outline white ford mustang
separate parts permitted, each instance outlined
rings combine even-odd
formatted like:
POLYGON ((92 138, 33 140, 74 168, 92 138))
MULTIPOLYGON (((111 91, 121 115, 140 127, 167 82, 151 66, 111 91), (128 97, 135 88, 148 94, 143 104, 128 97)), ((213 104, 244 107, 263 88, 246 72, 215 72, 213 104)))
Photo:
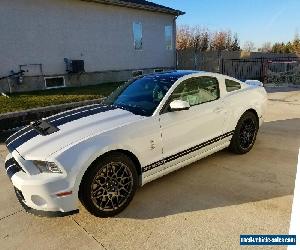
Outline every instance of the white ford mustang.
POLYGON ((15 189, 17 197, 26 210, 40 215, 57 216, 78 212, 78 200, 94 215, 102 217, 114 216, 123 210, 131 201, 138 187, 155 179, 227 147, 237 154, 247 153, 253 147, 259 127, 262 123, 267 98, 265 89, 257 83, 248 84, 220 74, 192 71, 173 71, 145 76, 127 82, 108 97, 103 104, 90 105, 55 115, 33 123, 8 138, 6 142, 9 153, 6 159, 5 167, 15 189))

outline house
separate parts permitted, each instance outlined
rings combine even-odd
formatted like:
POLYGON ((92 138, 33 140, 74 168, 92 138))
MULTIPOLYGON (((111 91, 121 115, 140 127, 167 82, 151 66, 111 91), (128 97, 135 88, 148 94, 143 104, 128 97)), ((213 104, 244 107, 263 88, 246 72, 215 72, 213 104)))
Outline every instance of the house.
POLYGON ((1 33, 0 46, 0 91, 23 91, 53 88, 67 86, 76 86, 96 84, 104 82, 123 81, 135 76, 165 70, 176 68, 176 18, 185 13, 167 7, 143 0, 26 0, 1 0, 0 7, 0 29, 1 33), (13 75, 8 78, 2 78, 9 75, 13 75))

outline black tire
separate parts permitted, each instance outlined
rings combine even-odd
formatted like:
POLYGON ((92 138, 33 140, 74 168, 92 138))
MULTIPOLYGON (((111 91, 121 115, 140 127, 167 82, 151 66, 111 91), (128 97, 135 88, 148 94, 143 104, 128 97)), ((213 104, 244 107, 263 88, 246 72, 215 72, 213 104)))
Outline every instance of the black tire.
POLYGON ((127 155, 117 152, 113 152, 102 157, 95 161, 85 174, 80 185, 79 198, 82 203, 90 213, 98 217, 112 217, 118 214, 126 208, 133 198, 138 186, 138 175, 133 161, 127 155))
POLYGON ((257 117, 253 112, 247 111, 247 112, 243 114, 238 123, 236 127, 229 147, 231 151, 237 154, 244 154, 249 152, 252 148, 255 142, 259 126, 257 117))

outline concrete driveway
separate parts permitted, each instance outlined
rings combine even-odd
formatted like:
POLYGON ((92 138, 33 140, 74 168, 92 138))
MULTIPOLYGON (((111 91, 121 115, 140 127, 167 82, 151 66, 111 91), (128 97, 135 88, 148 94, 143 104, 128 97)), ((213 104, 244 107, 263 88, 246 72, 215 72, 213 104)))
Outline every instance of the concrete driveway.
POLYGON ((23 211, 17 202, 10 182, 5 173, 3 162, 6 152, 4 145, 0 145, 0 249, 239 249, 239 234, 288 234, 289 228, 298 153, 300 142, 300 91, 295 90, 290 91, 278 89, 269 94, 269 100, 267 120, 260 131, 255 147, 249 154, 240 156, 234 155, 225 150, 151 183, 140 189, 129 207, 121 214, 115 218, 103 219, 93 217, 81 206, 79 214, 62 218, 41 218, 30 215, 23 211))

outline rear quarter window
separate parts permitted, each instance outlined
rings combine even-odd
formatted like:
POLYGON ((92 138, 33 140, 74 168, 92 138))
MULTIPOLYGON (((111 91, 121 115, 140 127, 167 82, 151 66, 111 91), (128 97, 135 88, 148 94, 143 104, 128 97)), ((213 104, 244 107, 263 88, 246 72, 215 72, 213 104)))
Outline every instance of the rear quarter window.
POLYGON ((226 79, 225 78, 225 83, 227 92, 230 92, 235 91, 241 89, 241 84, 238 82, 232 80, 226 79))

